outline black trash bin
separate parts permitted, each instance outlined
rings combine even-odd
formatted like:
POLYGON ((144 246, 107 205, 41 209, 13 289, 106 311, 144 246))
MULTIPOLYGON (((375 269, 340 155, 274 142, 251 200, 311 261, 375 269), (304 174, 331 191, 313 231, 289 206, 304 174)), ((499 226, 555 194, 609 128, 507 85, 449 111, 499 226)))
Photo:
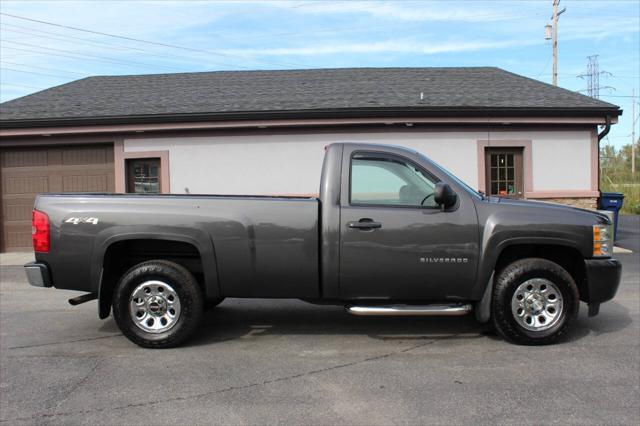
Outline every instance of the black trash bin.
POLYGON ((619 212, 623 206, 624 194, 616 192, 602 192, 601 196, 598 200, 598 208, 601 210, 607 210, 613 212, 614 218, 614 240, 618 239, 617 238, 617 230, 618 218, 619 212))

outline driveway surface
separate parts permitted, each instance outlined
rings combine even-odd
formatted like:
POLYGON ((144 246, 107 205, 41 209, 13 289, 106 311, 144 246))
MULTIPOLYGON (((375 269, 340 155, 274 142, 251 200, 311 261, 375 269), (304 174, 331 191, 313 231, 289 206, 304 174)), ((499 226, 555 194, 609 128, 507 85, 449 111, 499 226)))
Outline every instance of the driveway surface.
POLYGON ((631 250, 636 253, 640 252, 640 215, 622 215, 619 217, 618 230, 618 239, 615 244, 626 249, 631 250))
POLYGON ((337 307, 310 305, 297 301, 228 300, 209 313, 197 337, 184 347, 168 350, 147 350, 136 347, 120 334, 112 318, 100 322, 95 301, 74 308, 65 301, 79 293, 29 287, 19 266, 2 266, 0 290, 0 423, 9 425, 41 423, 88 424, 209 424, 440 424, 444 423, 577 424, 638 424, 640 413, 640 259, 637 253, 617 255, 624 263, 623 283, 615 300, 602 306, 600 315, 588 320, 584 304, 568 342, 546 347, 522 347, 509 344, 479 327, 471 318, 353 318, 337 307))

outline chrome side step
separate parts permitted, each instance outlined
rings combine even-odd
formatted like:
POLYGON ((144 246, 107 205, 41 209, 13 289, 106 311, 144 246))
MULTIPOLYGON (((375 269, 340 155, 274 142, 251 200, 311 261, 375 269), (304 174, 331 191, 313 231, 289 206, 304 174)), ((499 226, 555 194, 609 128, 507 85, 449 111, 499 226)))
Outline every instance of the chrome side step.
POLYGON ((473 308, 471 304, 443 304, 421 305, 407 305, 396 304, 392 305, 368 306, 347 306, 346 309, 349 314, 360 316, 458 316, 465 315, 471 312, 473 308))

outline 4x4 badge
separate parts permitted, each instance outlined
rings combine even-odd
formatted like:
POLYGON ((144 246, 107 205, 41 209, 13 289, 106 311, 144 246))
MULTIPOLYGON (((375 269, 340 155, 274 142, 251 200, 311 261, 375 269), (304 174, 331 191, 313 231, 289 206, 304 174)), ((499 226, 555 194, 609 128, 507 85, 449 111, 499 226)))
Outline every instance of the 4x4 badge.
POLYGON ((97 225, 99 221, 100 220, 96 217, 71 217, 66 220, 65 219, 65 223, 71 223, 75 225, 77 225, 81 223, 88 223, 90 224, 97 225))

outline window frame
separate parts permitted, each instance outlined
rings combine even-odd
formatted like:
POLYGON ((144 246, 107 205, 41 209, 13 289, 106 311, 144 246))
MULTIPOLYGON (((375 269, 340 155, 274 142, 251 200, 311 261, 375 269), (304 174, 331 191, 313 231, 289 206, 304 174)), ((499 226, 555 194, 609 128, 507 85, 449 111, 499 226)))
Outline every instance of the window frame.
MULTIPOLYGON (((526 186, 525 181, 525 156, 524 147, 496 147, 490 146, 485 148, 484 156, 485 168, 484 172, 485 178, 485 194, 488 196, 513 199, 524 199, 526 186), (492 186, 493 182, 509 182, 508 175, 506 179, 499 179, 499 170, 498 173, 498 179, 494 180, 491 177, 491 169, 492 171, 491 158, 492 155, 513 155, 513 163, 514 178, 513 178, 515 194, 492 194, 492 186)), ((504 169, 506 173, 507 168, 504 169)))
POLYGON ((431 210, 440 209, 440 206, 413 205, 407 204, 395 204, 373 203, 360 203, 352 201, 353 159, 383 159, 394 160, 406 163, 417 169, 435 184, 443 181, 414 161, 404 156, 382 152, 368 151, 355 151, 350 154, 349 163, 348 194, 348 205, 356 207, 401 208, 408 209, 422 210, 426 209, 431 210))
POLYGON ((162 163, 162 159, 159 157, 149 156, 151 157, 127 158, 125 160, 125 193, 130 194, 139 195, 143 195, 147 194, 154 195, 163 194, 162 163), (133 168, 133 164, 138 161, 142 162, 147 161, 157 161, 157 165, 158 169, 157 173, 158 187, 158 192, 139 192, 131 191, 132 184, 134 184, 135 176, 130 175, 133 168))

